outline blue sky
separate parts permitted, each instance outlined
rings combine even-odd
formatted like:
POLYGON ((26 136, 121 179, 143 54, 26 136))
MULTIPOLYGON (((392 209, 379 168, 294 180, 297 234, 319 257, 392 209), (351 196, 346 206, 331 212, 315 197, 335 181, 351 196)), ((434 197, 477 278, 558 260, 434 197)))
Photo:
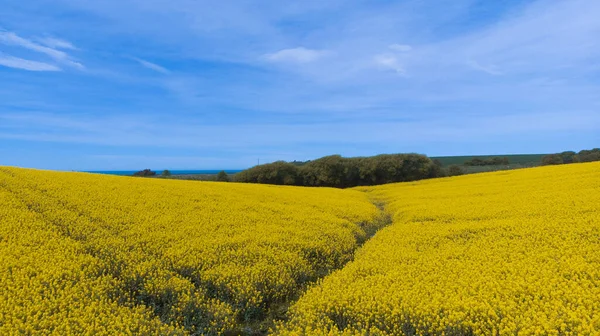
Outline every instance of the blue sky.
POLYGON ((220 2, 199 0, 0 0, 0 164, 62 170, 135 169, 149 168, 192 169, 246 168, 260 161, 310 159, 331 154, 357 156, 401 152, 417 152, 432 155, 539 153, 600 147, 600 0, 484 1, 478 0, 264 1, 233 0, 220 2))

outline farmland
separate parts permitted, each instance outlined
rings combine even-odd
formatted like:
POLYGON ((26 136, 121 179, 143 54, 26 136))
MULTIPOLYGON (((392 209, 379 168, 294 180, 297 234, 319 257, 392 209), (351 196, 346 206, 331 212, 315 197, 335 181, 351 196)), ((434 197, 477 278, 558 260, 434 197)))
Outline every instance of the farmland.
POLYGON ((488 173, 350 189, 314 188, 130 178, 0 167, 0 330, 0 334, 130 334, 185 335, 194 334, 371 335, 490 335, 556 335, 597 334, 600 328, 600 163, 588 163, 488 173))
POLYGON ((355 260, 311 289, 291 308, 291 320, 280 326, 279 334, 323 334, 428 335, 435 334, 458 335, 590 335, 600 333, 600 168, 600 164, 580 164, 509 171, 375 187, 362 189, 373 197, 387 202, 387 208, 393 215, 393 225, 383 229, 357 253, 355 260))
POLYGON ((0 334, 20 333, 103 334, 183 334, 187 333, 216 334, 260 330, 262 326, 252 326, 251 322, 263 320, 271 307, 295 297, 304 285, 347 262, 358 245, 376 227, 370 227, 379 212, 362 192, 331 189, 306 189, 268 186, 140 179, 77 173, 64 173, 7 168, 0 168, 0 175, 0 284, 0 334))

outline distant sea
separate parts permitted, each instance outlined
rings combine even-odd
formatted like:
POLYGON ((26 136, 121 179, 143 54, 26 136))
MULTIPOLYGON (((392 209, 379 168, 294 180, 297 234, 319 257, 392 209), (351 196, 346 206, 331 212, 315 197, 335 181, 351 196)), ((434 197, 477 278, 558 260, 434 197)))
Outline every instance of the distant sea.
MULTIPOLYGON (((206 175, 217 174, 222 170, 170 170, 172 175, 206 175)), ((133 175, 137 171, 133 170, 126 170, 120 171, 83 171, 89 173, 101 174, 116 175, 125 176, 129 176, 133 175)), ((243 170, 224 170, 228 174, 234 174, 239 172, 243 170)), ((154 170, 159 176, 163 170, 154 170)))

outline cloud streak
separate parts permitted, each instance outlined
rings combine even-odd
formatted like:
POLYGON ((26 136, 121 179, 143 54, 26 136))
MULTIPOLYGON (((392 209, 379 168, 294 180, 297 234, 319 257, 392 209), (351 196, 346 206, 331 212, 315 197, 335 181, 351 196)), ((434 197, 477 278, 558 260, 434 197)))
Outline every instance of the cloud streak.
POLYGON ((1 31, 0 44, 9 46, 1 62, 15 68, 43 71, 67 70, 75 55, 85 60, 87 71, 65 71, 51 79, 23 71, 3 71, 0 76, 12 85, 0 86, 0 115, 38 109, 49 114, 0 120, 13 128, 1 128, 4 138, 23 145, 27 141, 40 146, 48 142, 61 149, 83 148, 92 155, 96 147, 111 146, 110 153, 124 146, 122 157, 137 153, 151 161, 154 143, 187 156, 186 152, 225 149, 264 157, 262 153, 304 153, 300 160, 337 152, 352 156, 394 151, 417 151, 433 154, 466 154, 481 148, 481 154, 514 151, 544 152, 593 147, 600 141, 598 64, 600 59, 600 20, 600 2, 591 0, 480 1, 468 0, 443 1, 427 0, 352 2, 337 0, 276 3, 268 0, 233 0, 208 6, 207 0, 116 0, 94 1, 58 0, 31 5, 7 4, 0 14, 0 20, 15 32, 1 31), (70 20, 56 20, 65 11, 73 14, 70 20))
MULTIPOLYGON (((0 31, 0 43, 7 45, 17 46, 36 52, 47 55, 59 63, 78 69, 83 69, 84 67, 81 63, 74 61, 66 52, 36 43, 31 40, 23 38, 12 32, 0 31)), ((64 47, 66 41, 61 41, 64 47)), ((58 39, 53 42, 58 42, 58 39)))
POLYGON ((154 71, 157 72, 164 74, 169 74, 172 72, 171 71, 157 64, 138 58, 132 58, 144 67, 154 71))
POLYGON ((24 70, 33 71, 49 71, 53 72, 57 71, 61 71, 61 69, 54 65, 46 63, 29 60, 11 56, 0 53, 0 65, 6 67, 24 70))
POLYGON ((264 57, 266 59, 273 62, 288 63, 308 63, 316 61, 322 58, 327 55, 326 51, 319 50, 309 49, 302 47, 296 47, 298 48, 284 49, 280 50, 274 53, 265 54, 264 57))
POLYGON ((395 72, 400 75, 406 75, 406 72, 404 68, 400 63, 399 59, 395 55, 389 54, 382 54, 374 56, 374 62, 382 68, 387 69, 393 70, 395 72))
POLYGON ((57 49, 77 50, 77 49, 73 44, 68 41, 56 38, 50 37, 47 37, 39 39, 39 42, 46 46, 50 48, 57 49))

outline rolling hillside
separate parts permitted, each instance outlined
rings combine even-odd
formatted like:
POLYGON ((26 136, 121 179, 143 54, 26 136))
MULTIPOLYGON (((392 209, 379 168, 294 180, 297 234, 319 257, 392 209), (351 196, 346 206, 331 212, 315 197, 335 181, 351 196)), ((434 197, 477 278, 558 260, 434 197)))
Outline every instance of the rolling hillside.
POLYGON ((0 334, 33 334, 256 335, 263 334, 298 335, 583 335, 600 333, 600 177, 600 163, 586 163, 487 173, 351 189, 311 188, 133 178, 0 167, 0 305, 0 334))
POLYGON ((361 189, 377 199, 387 203, 387 210, 393 214, 393 224, 381 230, 358 251, 355 260, 311 289, 290 309, 290 321, 281 324, 277 334, 380 335, 590 335, 600 333, 600 244, 600 163, 591 163, 527 169, 387 185, 361 189))
POLYGON ((356 191, 279 187, 259 185, 193 182, 108 176, 80 173, 64 173, 13 168, 0 168, 0 315, 0 334, 54 332, 60 334, 211 334, 264 332, 266 327, 260 325, 277 306, 296 297, 305 285, 347 262, 358 245, 377 228, 374 221, 379 212, 363 192, 356 191))

